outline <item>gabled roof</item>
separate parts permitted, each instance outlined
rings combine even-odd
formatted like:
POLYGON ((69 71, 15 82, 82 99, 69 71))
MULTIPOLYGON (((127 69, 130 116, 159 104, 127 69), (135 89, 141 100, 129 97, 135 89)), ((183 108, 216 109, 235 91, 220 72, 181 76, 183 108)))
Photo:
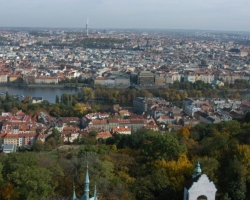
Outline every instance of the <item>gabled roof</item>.
POLYGON ((194 182, 198 182, 199 178, 200 180, 201 175, 200 175, 196 176, 196 177, 189 180, 184 183, 184 186, 187 190, 191 188, 194 182))

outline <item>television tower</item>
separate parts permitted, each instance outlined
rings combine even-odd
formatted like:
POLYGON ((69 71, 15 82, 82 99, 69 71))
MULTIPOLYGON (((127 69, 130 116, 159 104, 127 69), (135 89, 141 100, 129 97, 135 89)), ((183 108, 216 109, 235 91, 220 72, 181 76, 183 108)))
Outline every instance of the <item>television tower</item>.
POLYGON ((86 29, 86 35, 88 38, 88 28, 89 18, 87 18, 86 29))

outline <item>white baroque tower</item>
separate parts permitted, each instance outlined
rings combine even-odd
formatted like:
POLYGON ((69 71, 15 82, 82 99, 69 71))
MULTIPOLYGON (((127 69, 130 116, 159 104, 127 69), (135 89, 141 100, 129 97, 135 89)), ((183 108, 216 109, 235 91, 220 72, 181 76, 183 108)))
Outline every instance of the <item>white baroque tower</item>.
POLYGON ((196 165, 194 172, 193 176, 192 174, 192 179, 186 182, 184 188, 184 200, 215 200, 215 197, 217 189, 216 188, 213 182, 209 180, 209 179, 206 174, 201 174, 202 171, 201 170, 199 162, 196 165))

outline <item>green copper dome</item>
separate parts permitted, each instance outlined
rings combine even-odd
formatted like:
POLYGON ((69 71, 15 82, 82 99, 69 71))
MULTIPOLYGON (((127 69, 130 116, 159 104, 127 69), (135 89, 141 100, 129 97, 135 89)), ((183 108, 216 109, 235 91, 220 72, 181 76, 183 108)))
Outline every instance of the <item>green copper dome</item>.
POLYGON ((201 174, 202 170, 201 170, 199 161, 198 161, 194 170, 194 174, 191 176, 194 178, 199 175, 201 174))

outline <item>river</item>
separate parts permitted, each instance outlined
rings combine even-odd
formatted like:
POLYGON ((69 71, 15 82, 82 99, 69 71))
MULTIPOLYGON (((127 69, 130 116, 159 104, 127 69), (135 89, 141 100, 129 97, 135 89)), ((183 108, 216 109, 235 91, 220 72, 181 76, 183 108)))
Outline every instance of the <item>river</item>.
MULTIPOLYGON (((22 87, 14 86, 0 85, 0 92, 7 92, 12 95, 21 95, 35 97, 43 97, 43 100, 46 100, 50 102, 51 103, 55 103, 56 96, 57 94, 60 98, 62 94, 76 94, 80 91, 79 89, 71 88, 64 88, 42 87, 36 87, 38 88, 32 87, 22 87)), ((241 98, 248 100, 250 96, 250 90, 239 90, 237 91, 241 96, 241 98)), ((223 98, 222 91, 218 93, 218 97, 223 98)), ((236 91, 232 91, 235 92, 237 92, 236 91)), ((130 105, 125 105, 128 106, 130 105)))
POLYGON ((50 102, 51 103, 55 103, 56 96, 57 94, 60 98, 61 96, 61 95, 66 93, 69 94, 77 94, 79 90, 72 88, 49 88, 43 87, 45 88, 40 87, 36 88, 31 87, 27 87, 9 86, 0 86, 0 92, 7 92, 7 90, 10 95, 21 95, 35 97, 43 97, 43 100, 46 100, 50 102))

